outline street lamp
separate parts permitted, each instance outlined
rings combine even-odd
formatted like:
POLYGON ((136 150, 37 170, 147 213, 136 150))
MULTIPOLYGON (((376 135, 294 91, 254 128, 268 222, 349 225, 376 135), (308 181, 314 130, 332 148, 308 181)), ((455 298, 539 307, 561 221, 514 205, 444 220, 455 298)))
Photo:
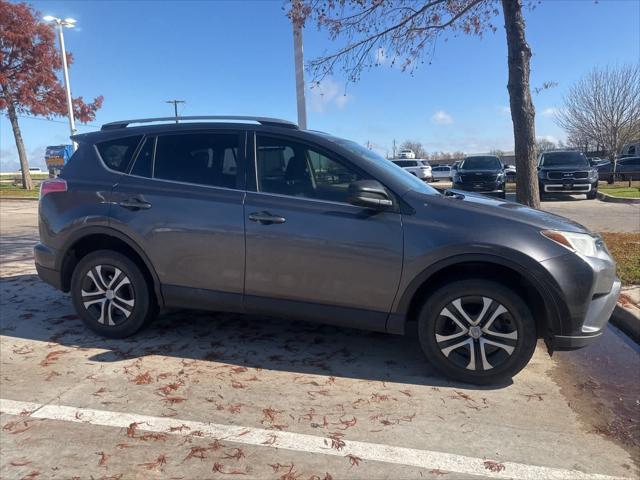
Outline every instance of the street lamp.
MULTIPOLYGON (((64 41, 63 28, 75 28, 76 20, 72 18, 61 19, 50 15, 43 17, 44 22, 54 22, 58 27, 59 40, 61 52, 65 85, 69 124, 72 137, 76 133, 72 101, 66 55, 66 51, 64 41)), ((73 145, 73 149, 76 150, 78 146, 74 140, 73 145)))

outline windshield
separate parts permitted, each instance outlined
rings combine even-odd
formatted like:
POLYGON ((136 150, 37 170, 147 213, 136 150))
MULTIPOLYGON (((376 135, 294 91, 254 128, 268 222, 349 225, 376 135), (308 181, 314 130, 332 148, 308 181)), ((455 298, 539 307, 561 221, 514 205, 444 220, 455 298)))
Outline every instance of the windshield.
POLYGON ((540 162, 540 166, 548 167, 567 166, 590 166, 585 156, 579 152, 550 152, 543 154, 540 162))
POLYGON ((502 165, 500 161, 497 157, 491 156, 479 156, 475 157, 469 157, 464 159, 460 165, 459 169, 468 170, 498 170, 502 169, 502 165))
POLYGON ((407 171, 397 166, 393 162, 386 159, 380 155, 353 141, 334 137, 330 137, 332 141, 362 158, 374 163, 379 167, 385 169, 386 174, 393 177, 398 181, 408 185, 411 189, 422 193, 435 194, 440 194, 437 190, 419 179, 407 171))

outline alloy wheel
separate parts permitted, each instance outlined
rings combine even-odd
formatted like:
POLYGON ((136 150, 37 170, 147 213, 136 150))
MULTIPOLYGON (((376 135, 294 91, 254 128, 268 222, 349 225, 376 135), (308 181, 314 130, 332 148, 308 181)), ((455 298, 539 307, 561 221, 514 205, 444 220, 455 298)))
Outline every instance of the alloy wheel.
POLYGON ((505 363, 512 356, 518 341, 518 331, 516 323, 507 308, 495 300, 484 296, 467 296, 457 298, 446 305, 441 311, 436 321, 435 336, 438 347, 443 355, 451 362, 465 369, 475 371, 485 371, 493 369, 505 363))
POLYGON ((135 303, 134 291, 130 280, 124 272, 116 267, 108 265, 97 265, 90 269, 83 278, 81 294, 84 307, 97 322, 104 325, 113 326, 120 325, 128 319, 134 309, 135 303))

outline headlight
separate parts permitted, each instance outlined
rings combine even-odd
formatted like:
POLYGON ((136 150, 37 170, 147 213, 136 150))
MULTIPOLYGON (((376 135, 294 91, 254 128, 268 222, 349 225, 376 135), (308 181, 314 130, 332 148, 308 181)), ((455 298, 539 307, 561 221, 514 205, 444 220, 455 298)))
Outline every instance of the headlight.
POLYGON ((552 230, 545 230, 541 232, 545 237, 550 239, 572 251, 579 253, 584 256, 593 257, 597 256, 597 239, 592 235, 583 233, 567 232, 552 230))
POLYGON ((544 171, 538 171, 538 177, 541 179, 545 179, 546 177, 546 172, 544 171))
POLYGON ((498 174, 496 179, 497 181, 501 181, 504 180, 505 173, 503 172, 502 172, 498 174))
POLYGON ((591 170, 589 173, 589 178, 597 178, 598 176, 598 170, 591 170))
POLYGON ((455 173, 453 176, 453 182, 456 183, 461 183, 462 180, 460 175, 459 173, 455 173))

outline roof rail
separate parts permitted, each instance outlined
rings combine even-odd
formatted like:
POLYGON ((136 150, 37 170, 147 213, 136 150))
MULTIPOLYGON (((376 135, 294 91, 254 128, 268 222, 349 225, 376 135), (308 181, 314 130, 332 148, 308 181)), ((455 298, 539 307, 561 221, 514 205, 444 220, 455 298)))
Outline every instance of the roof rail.
POLYGON ((194 120, 212 120, 249 121, 253 121, 266 126, 276 126, 294 129, 298 129, 298 125, 290 121, 266 117, 242 116, 226 116, 220 115, 218 116, 199 116, 167 117, 125 120, 107 123, 102 125, 101 130, 113 130, 122 128, 126 128, 129 124, 138 123, 167 122, 177 122, 183 120, 191 121, 194 120))

